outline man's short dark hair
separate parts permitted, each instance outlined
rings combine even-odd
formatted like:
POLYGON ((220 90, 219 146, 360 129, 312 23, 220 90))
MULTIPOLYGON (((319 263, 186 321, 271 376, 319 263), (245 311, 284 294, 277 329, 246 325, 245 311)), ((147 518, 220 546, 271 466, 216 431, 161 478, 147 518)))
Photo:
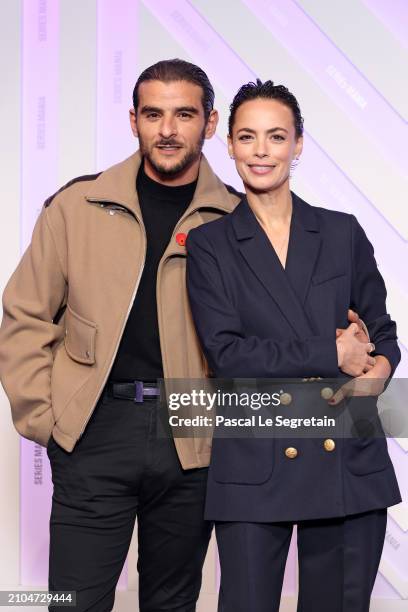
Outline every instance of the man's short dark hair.
POLYGON ((139 101, 138 94, 139 87, 141 83, 151 80, 158 80, 166 83, 174 81, 186 81, 195 84, 202 88, 202 103, 206 122, 213 107, 215 94, 212 86, 205 72, 199 67, 189 62, 175 58, 177 59, 164 60, 160 61, 144 70, 140 75, 135 85, 133 92, 133 105, 136 112, 137 110, 139 101))
POLYGON ((296 137, 298 138, 303 135, 303 120, 297 99, 284 85, 276 85, 270 80, 263 82, 259 79, 255 82, 250 82, 241 86, 234 98, 230 108, 230 114, 228 124, 229 135, 232 136, 232 131, 235 119, 236 111, 244 102, 260 98, 277 100, 291 109, 293 115, 296 137))

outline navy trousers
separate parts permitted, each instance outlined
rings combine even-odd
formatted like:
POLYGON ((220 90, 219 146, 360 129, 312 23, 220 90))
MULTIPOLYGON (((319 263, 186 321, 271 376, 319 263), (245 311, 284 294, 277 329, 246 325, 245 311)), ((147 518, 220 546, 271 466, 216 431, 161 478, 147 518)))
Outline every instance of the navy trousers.
MULTIPOLYGON (((386 508, 341 518, 298 522, 299 585, 298 612, 369 612, 370 599, 382 552, 385 535, 387 516, 386 508)), ((221 567, 221 586, 218 612, 279 612, 284 571, 293 528, 293 523, 248 523, 220 522, 215 524, 221 567)))
MULTIPOLYGON (((136 517, 138 521, 139 608, 141 612, 195 612, 201 584, 201 574, 212 526, 203 520, 207 468, 184 471, 181 467, 172 438, 157 434, 157 424, 160 413, 156 400, 135 404, 132 400, 112 399, 105 391, 96 408, 83 435, 71 453, 66 452, 51 437, 47 450, 51 465, 54 488, 50 526, 49 590, 72 590, 77 592, 76 612, 109 612, 113 609, 116 585, 127 555, 136 517)), ((52 605, 49 610, 60 610, 52 605)))

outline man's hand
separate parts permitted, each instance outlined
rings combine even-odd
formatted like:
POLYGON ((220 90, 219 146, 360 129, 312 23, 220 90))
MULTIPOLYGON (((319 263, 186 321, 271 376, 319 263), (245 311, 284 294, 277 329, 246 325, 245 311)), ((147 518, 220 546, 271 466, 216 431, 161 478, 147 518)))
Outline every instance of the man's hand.
MULTIPOLYGON (((369 337, 367 328, 362 319, 360 319, 358 313, 349 308, 348 313, 348 319, 349 323, 356 323, 359 328, 358 332, 355 335, 356 339, 363 343, 367 343, 371 341, 369 337)), ((336 328, 336 339, 346 330, 341 328, 336 328)))
POLYGON ((374 357, 370 357, 369 353, 375 349, 374 344, 369 342, 364 343, 360 342, 356 337, 360 329, 357 323, 351 323, 348 328, 339 335, 336 340, 338 360, 338 366, 344 373, 355 377, 360 376, 364 373, 369 371, 374 366, 376 362, 374 357))

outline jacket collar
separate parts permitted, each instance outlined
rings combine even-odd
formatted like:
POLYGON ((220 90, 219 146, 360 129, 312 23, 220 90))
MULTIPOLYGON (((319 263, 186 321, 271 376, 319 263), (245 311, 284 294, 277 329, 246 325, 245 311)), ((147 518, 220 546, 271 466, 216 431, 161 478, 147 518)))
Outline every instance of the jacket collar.
MULTIPOLYGON (((259 224, 245 196, 236 208, 231 218, 235 233, 238 240, 241 240, 254 237, 255 233, 259 228, 259 224)), ((291 191, 292 199, 292 226, 296 224, 306 231, 315 232, 319 232, 319 224, 317 216, 312 206, 307 203, 291 191)))
MULTIPOLYGON (((142 159, 141 152, 137 151, 127 159, 111 167, 99 175, 85 196, 88 201, 95 202, 109 202, 124 206, 130 210, 141 221, 141 213, 136 190, 136 178, 142 159)), ((228 213, 235 208, 237 198, 229 193, 222 182, 212 170, 203 153, 201 158, 197 185, 193 199, 183 216, 184 217, 201 208, 213 208, 228 213)))
POLYGON ((314 269, 318 258, 321 242, 318 217, 312 206, 308 204, 292 193, 293 206, 287 259, 285 269, 282 266, 277 255, 272 247, 266 234, 257 220, 246 199, 242 199, 240 203, 230 217, 241 253, 250 268, 267 290, 298 337, 307 337, 314 334, 305 311, 304 306, 314 269))

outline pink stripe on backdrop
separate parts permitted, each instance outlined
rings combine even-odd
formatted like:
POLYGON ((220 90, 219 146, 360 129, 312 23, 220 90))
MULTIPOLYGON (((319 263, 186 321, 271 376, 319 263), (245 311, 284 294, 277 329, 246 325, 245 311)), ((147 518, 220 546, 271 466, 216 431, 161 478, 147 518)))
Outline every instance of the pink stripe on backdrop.
POLYGON ((23 43, 22 56, 22 236, 22 245, 24 249, 31 239, 32 229, 43 202, 56 188, 57 166, 58 59, 59 55, 59 23, 58 2, 42 0, 24 0, 23 5, 22 39, 23 43))
POLYGON ((326 35, 296 3, 291 0, 276 0, 272 3, 267 0, 242 0, 259 20, 313 78, 319 85, 350 117, 376 145, 386 158, 405 174, 407 162, 406 148, 403 144, 404 139, 395 139, 395 133, 408 135, 407 124, 382 96, 330 40, 326 35), (377 129, 379 118, 383 124, 387 126, 387 131, 377 129))
POLYGON ((128 117, 128 112, 132 105, 132 96, 133 88, 138 76, 137 69, 138 1, 134 0, 99 0, 97 7, 97 169, 102 170, 128 156, 137 149, 137 143, 131 132, 128 117))
POLYGON ((169 32, 187 51, 193 57, 192 62, 196 61, 208 74, 209 78, 215 82, 230 95, 235 92, 245 82, 253 80, 254 75, 244 62, 215 31, 199 13, 186 0, 174 0, 167 2, 160 0, 143 0, 146 7, 169 32))
MULTIPOLYGON (((59 21, 58 2, 43 0, 23 0, 22 21, 22 184, 21 189, 22 247, 26 247, 31 238, 32 229, 44 200, 57 189, 57 116, 58 94, 59 21)), ((48 561, 49 519, 51 495, 51 485, 48 459, 44 448, 22 439, 21 446, 21 529, 21 565, 20 580, 23 585, 46 585, 48 581, 48 561)))

